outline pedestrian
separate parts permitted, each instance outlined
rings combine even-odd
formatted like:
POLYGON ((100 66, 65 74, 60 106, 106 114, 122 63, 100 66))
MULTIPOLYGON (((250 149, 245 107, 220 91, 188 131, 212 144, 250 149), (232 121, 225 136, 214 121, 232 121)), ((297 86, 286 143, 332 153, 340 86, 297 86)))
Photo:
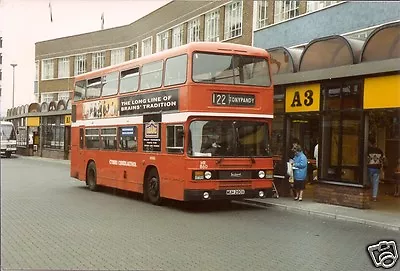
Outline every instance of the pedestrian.
POLYGON ((376 146, 376 142, 375 138, 371 137, 370 139, 369 137, 369 143, 367 159, 368 179, 370 183, 372 186, 372 200, 375 201, 377 200, 378 191, 379 187, 380 175, 380 171, 382 167, 384 159, 384 154, 382 150, 376 146))
POLYGON ((318 173, 318 149, 319 143, 317 139, 317 143, 314 149, 314 157, 316 162, 315 165, 315 169, 313 171, 313 182, 316 181, 317 181, 318 173))
POLYGON ((293 148, 293 152, 295 153, 292 164, 293 168, 294 186, 294 188, 296 192, 294 200, 297 200, 302 201, 303 196, 303 192, 305 189, 305 185, 307 177, 307 158, 303 152, 301 146, 297 143, 293 148))
POLYGON ((395 191, 394 196, 396 197, 400 197, 400 158, 398 158, 397 163, 396 170, 394 174, 395 187, 395 191))

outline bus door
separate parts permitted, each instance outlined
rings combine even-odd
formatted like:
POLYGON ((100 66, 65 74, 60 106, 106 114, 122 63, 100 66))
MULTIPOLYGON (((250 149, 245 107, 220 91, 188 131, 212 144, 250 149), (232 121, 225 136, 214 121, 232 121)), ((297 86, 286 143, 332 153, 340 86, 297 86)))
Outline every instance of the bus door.
POLYGON ((84 159, 84 148, 85 136, 84 129, 83 127, 79 127, 79 141, 78 156, 79 166, 79 172, 85 172, 86 168, 86 162, 84 159))

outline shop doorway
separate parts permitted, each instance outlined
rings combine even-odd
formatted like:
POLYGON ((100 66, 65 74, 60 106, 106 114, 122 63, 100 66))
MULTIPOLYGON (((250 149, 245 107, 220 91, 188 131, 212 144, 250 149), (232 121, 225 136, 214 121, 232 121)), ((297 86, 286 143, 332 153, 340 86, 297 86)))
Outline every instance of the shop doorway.
POLYGON ((308 160, 307 175, 307 180, 308 184, 312 184, 315 182, 314 178, 318 175, 314 172, 317 168, 316 160, 314 156, 315 147, 317 145, 320 133, 320 120, 319 113, 300 113, 298 114, 291 114, 288 118, 289 144, 295 141, 299 142, 308 160))
POLYGON ((393 208, 399 208, 400 204, 400 197, 395 197, 395 192, 396 178, 395 174, 398 162, 400 158, 400 109, 396 108, 397 109, 376 109, 367 112, 368 136, 376 139, 376 145, 384 152, 385 160, 383 167, 381 171, 378 195, 378 201, 373 203, 373 208, 378 209, 387 210, 393 208))
POLYGON ((314 155, 314 149, 317 144, 319 136, 319 113, 303 113, 301 114, 289 115, 289 141, 293 142, 294 139, 299 141, 304 153, 309 160, 315 160, 314 155))

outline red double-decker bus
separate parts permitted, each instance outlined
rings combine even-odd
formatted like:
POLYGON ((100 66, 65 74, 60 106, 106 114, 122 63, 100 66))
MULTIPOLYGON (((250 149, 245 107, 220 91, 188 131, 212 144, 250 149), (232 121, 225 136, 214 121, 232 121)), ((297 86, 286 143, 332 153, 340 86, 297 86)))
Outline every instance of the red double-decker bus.
POLYGON ((269 148, 271 125, 273 114, 273 89, 269 68, 269 55, 265 50, 236 44, 202 42, 189 44, 77 76, 75 80, 74 100, 72 110, 71 176, 85 182, 90 190, 95 190, 99 185, 142 193, 145 199, 158 205, 164 197, 181 201, 230 199, 264 197, 272 194, 273 163, 269 148))

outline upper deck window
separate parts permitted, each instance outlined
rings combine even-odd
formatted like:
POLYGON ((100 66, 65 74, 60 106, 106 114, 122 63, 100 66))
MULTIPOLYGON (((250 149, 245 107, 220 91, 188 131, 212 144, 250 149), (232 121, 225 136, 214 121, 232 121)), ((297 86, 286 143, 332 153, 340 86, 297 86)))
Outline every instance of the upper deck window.
POLYGON ((85 99, 86 84, 86 80, 84 80, 76 82, 75 86, 74 97, 74 101, 77 101, 85 99))
POLYGON ((103 76, 102 83, 103 83, 102 96, 114 95, 117 94, 118 90, 118 72, 114 72, 114 73, 107 74, 106 76, 103 76))
POLYGON ((159 61, 150 63, 143 65, 140 80, 140 89, 143 90, 155 88, 160 87, 162 82, 162 77, 163 63, 162 61, 159 61))
POLYGON ((183 55, 171 58, 170 58, 166 60, 165 74, 164 85, 167 86, 178 84, 182 84, 182 83, 186 82, 187 66, 187 55, 183 55))
POLYGON ((139 68, 137 67, 132 69, 126 70, 121 72, 120 85, 120 93, 124 93, 136 91, 138 90, 139 78, 139 68))
POLYGON ((89 98, 96 98, 100 97, 102 88, 102 84, 101 77, 96 77, 98 78, 89 79, 87 84, 86 97, 89 98))
POLYGON ((269 73, 269 67, 266 58, 248 56, 220 54, 200 53, 194 53, 193 58, 193 81, 203 83, 241 85, 268 86, 271 84, 269 73))

